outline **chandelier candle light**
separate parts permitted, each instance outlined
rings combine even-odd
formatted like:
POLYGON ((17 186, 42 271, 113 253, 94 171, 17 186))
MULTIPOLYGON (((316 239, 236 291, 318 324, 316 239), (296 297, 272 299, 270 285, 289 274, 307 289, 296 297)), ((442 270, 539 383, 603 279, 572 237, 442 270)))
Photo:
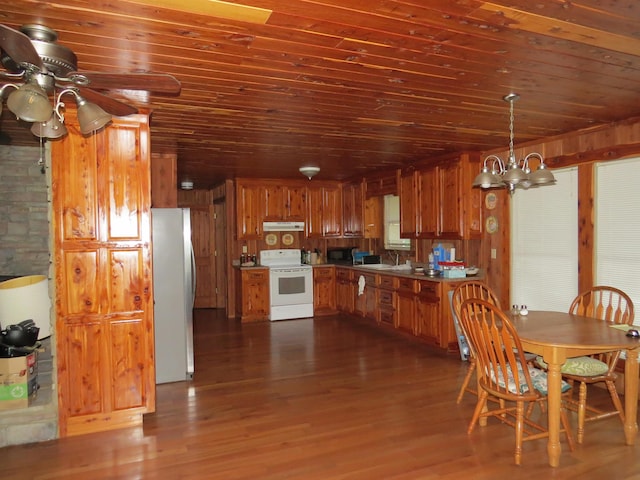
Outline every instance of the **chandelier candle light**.
POLYGON ((485 189, 494 188, 508 188, 512 195, 517 187, 525 189, 538 186, 555 184, 556 179, 546 166, 542 155, 534 152, 530 153, 520 160, 516 159, 514 151, 514 103, 521 97, 515 93, 510 93, 503 98, 510 104, 510 121, 509 126, 510 134, 508 163, 496 155, 490 155, 485 158, 482 170, 474 180, 472 186, 485 189), (529 165, 530 158, 538 159, 540 163, 535 171, 531 172, 529 165))

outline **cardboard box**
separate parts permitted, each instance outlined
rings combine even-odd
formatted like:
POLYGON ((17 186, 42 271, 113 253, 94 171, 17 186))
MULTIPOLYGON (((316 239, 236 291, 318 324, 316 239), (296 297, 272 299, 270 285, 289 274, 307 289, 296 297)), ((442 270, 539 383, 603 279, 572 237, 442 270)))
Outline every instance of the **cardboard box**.
POLYGON ((31 401, 35 398, 37 391, 37 351, 21 357, 0 358, 0 410, 7 410, 28 407, 31 401))

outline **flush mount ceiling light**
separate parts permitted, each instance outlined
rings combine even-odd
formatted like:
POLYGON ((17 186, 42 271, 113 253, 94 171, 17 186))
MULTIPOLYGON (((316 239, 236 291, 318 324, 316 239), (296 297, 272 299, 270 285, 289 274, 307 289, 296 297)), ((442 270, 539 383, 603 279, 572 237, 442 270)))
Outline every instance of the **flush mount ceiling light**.
POLYGON ((186 190, 192 190, 194 187, 194 183, 191 181, 182 181, 180 185, 181 189, 186 190))
POLYGON ((528 188, 554 184, 556 180, 552 173, 547 169, 542 155, 534 152, 527 155, 521 160, 516 159, 514 151, 514 103, 521 97, 515 93, 510 93, 503 98, 510 104, 509 143, 509 157, 507 163, 496 155, 490 155, 485 158, 482 170, 475 178, 472 186, 485 189, 494 188, 508 188, 511 194, 518 188, 528 188), (536 171, 531 172, 528 161, 533 158, 540 160, 536 171))
POLYGON ((316 166, 304 166, 299 168, 299 171, 304 175, 310 180, 320 171, 320 168, 316 166))

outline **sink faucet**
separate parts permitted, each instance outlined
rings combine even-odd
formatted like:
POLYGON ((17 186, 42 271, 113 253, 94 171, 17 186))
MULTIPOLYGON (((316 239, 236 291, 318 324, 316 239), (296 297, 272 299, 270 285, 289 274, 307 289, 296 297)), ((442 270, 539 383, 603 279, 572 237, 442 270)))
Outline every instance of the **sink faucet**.
POLYGON ((399 265, 399 253, 396 251, 388 251, 388 254, 390 258, 394 261, 394 265, 397 266, 399 265))

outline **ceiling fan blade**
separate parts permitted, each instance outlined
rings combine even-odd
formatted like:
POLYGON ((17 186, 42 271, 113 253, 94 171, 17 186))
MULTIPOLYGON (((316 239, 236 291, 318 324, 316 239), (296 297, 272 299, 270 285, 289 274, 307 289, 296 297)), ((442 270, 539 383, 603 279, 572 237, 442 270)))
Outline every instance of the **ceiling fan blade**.
POLYGON ((21 32, 13 29, 5 25, 0 24, 0 48, 18 65, 26 63, 36 66, 42 71, 45 68, 43 62, 28 36, 21 32))
POLYGON ((91 87, 93 89, 135 90, 143 90, 156 93, 176 94, 180 92, 181 88, 180 82, 173 75, 158 73, 117 73, 95 72, 72 72, 67 76, 77 84, 91 87), (88 79, 88 83, 81 83, 84 78, 88 79), (79 81, 75 80, 77 77, 79 81))
POLYGON ((80 87, 78 90, 80 95, 88 101, 96 104, 109 113, 116 116, 125 116, 138 113, 138 109, 134 107, 90 89, 80 87))

